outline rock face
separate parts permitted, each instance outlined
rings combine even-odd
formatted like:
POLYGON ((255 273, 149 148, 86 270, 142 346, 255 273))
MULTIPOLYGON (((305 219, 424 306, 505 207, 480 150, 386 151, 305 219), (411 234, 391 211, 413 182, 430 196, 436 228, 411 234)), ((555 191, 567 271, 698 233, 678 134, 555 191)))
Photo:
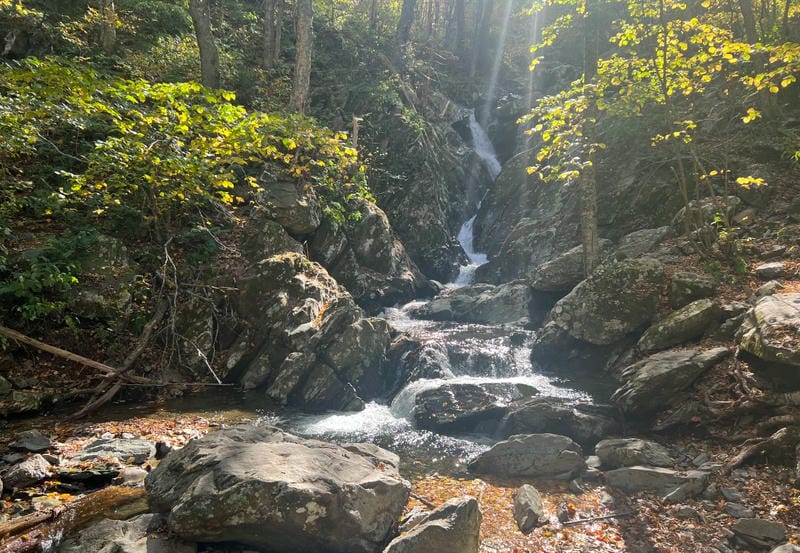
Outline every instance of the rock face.
POLYGON ((580 446, 568 437, 552 434, 515 435, 506 440, 497 443, 487 451, 481 454, 468 465, 471 472, 500 476, 537 478, 544 479, 568 479, 580 473, 586 467, 580 446))
POLYGON ((800 292, 789 294, 777 294, 760 298, 753 309, 747 315, 739 332, 739 342, 742 349, 765 361, 795 366, 800 366, 800 307, 800 292))
POLYGON ((650 490, 664 496, 680 496, 684 499, 697 495, 704 489, 709 473, 702 471, 694 471, 680 472, 664 468, 641 466, 630 466, 605 472, 605 482, 612 487, 631 492, 650 490), (671 495, 677 491, 676 495, 671 495))
POLYGON ((294 253, 288 253, 261 260, 242 281, 238 310, 247 326, 227 354, 227 364, 232 374, 247 388, 266 388, 269 397, 281 404, 300 405, 313 409, 359 409, 363 407, 362 397, 371 398, 383 393, 383 389, 392 379, 385 376, 385 355, 390 339, 386 322, 376 319, 365 319, 350 295, 337 284, 320 265, 294 253))
POLYGON ((685 225, 688 223, 690 230, 699 229, 714 222, 714 216, 718 213, 729 219, 733 217, 741 208, 742 203, 741 199, 735 196, 716 196, 698 200, 694 200, 689 203, 688 208, 684 207, 679 210, 672 221, 672 226, 676 233, 684 233, 685 225))
MULTIPOLYGON (((567 293, 580 283, 584 279, 583 246, 576 246, 553 259, 535 268, 529 273, 528 278, 531 287, 535 290, 549 292, 560 292, 567 293)), ((607 240, 600 240, 601 256, 606 257, 611 249, 611 242, 607 240)))
POLYGON ((508 324, 523 326, 530 324, 530 305, 533 300, 532 290, 525 282, 517 281, 497 286, 481 284, 446 290, 421 309, 420 316, 436 320, 489 324, 508 324))
POLYGON ((641 352, 657 351, 698 338, 715 323, 719 320, 721 313, 720 307, 715 301, 708 299, 703 299, 695 301, 672 313, 662 320, 650 327, 639 340, 637 347, 641 352))
POLYGON ((554 306, 543 329, 538 335, 532 351, 532 361, 546 368, 559 368, 571 363, 570 356, 578 359, 572 364, 602 366, 608 349, 628 338, 632 333, 648 324, 654 317, 664 278, 663 265, 658 261, 649 257, 608 263, 601 266, 554 306))
POLYGON ((596 405, 577 403, 573 400, 551 397, 537 397, 512 404, 509 412, 501 423, 499 434, 504 437, 518 434, 549 433, 567 436, 583 445, 592 445, 602 438, 614 432, 618 426, 611 409, 596 405))
POLYGON ((645 415, 652 414, 672 404, 680 398, 680 392, 688 387, 703 373, 729 355, 727 348, 717 348, 706 350, 696 349, 674 350, 654 354, 624 369, 621 376, 624 383, 611 397, 625 412, 645 415))
POLYGON ((79 532, 77 536, 69 538, 57 549, 58 553, 197 553, 197 544, 184 542, 157 535, 148 536, 149 528, 158 522, 158 516, 151 514, 144 514, 125 521, 104 519, 79 532))
POLYGON ((418 427, 445 433, 449 432, 472 431, 482 424, 495 427, 508 410, 506 403, 489 385, 462 383, 453 383, 420 392, 415 398, 414 419, 418 427))
POLYGON ((300 187, 295 182, 279 181, 262 182, 264 188, 262 203, 269 214, 269 218, 277 222, 292 236, 299 238, 312 234, 319 226, 322 218, 322 212, 317 198, 311 186, 300 187))
POLYGON ((699 299, 707 298, 713 295, 716 289, 716 282, 708 275, 691 272, 678 272, 673 274, 670 280, 669 291, 669 297, 670 303, 673 308, 679 308, 699 299))
POLYGON ((270 427, 235 427, 208 435, 169 455, 148 477, 145 482, 151 509, 156 512, 168 513, 167 526, 176 535, 189 541, 212 542, 231 541, 275 552, 324 551, 339 553, 375 553, 388 536, 403 510, 408 497, 408 484, 400 479, 394 466, 380 463, 375 456, 365 455, 323 442, 301 439, 270 427))
POLYGON ((515 521, 520 531, 526 534, 532 531, 533 529, 546 522, 546 518, 543 503, 538 490, 529 484, 525 484, 516 490, 513 496, 513 513, 515 521))
POLYGON ((462 497, 449 500, 441 506, 432 511, 419 520, 413 528, 394 539, 386 548, 383 553, 478 553, 480 543, 479 532, 482 517, 477 500, 471 497, 462 497))
POLYGON ((612 469, 626 466, 643 465, 649 465, 661 467, 668 467, 673 465, 675 461, 664 446, 654 442, 633 438, 628 439, 609 439, 600 441, 595 448, 595 453, 600 460, 602 467, 612 469))

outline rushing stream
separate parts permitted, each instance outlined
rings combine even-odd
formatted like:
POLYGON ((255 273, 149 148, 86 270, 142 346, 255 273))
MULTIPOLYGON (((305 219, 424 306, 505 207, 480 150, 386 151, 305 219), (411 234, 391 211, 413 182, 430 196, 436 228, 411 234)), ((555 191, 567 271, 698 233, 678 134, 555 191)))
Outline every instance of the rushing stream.
MULTIPOLYGON (((413 420, 416 396, 421 392, 449 383, 507 384, 526 385, 536 388, 542 396, 564 397, 592 401, 590 395, 552 377, 537 373, 529 360, 534 332, 501 326, 440 322, 418 319, 411 315, 425 302, 413 302, 404 306, 386 309, 383 315, 395 330, 406 332, 436 355, 438 364, 446 369, 446 378, 416 380, 400 390, 389 404, 369 403, 364 411, 353 413, 332 413, 320 415, 297 414, 266 417, 269 421, 300 435, 339 442, 367 440, 400 454, 406 473, 436 470, 443 473, 457 474, 463 471, 464 463, 497 441, 490 435, 447 436, 415 428, 413 420)), ((450 287, 464 286, 471 282, 477 267, 486 262, 486 255, 474 251, 472 231, 475 215, 464 223, 459 234, 459 240, 470 260, 450 287)), ((502 169, 489 139, 472 114, 469 121, 475 152, 483 161, 493 181, 502 169)), ((515 386, 497 386, 511 391, 515 386)), ((510 401, 511 397, 501 398, 510 401)))

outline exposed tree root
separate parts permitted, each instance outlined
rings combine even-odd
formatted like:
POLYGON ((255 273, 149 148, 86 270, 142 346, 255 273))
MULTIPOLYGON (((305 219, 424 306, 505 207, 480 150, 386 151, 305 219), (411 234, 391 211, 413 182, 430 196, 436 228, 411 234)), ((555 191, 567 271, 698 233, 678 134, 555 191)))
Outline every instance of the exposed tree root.
POLYGON ((727 475, 733 470, 741 466, 752 457, 761 453, 768 448, 772 448, 783 445, 789 441, 791 434, 787 427, 783 427, 767 438, 754 438, 746 441, 742 446, 741 451, 734 456, 723 468, 722 472, 727 475))

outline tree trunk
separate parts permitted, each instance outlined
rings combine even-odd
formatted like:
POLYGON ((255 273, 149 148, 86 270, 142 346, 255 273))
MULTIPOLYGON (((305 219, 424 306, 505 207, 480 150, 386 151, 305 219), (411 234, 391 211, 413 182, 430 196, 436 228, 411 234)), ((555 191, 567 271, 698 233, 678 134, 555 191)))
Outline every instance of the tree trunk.
POLYGON ((263 64, 265 69, 269 70, 273 68, 275 64, 275 59, 274 55, 275 47, 276 13, 276 4, 275 0, 264 0, 264 19, 263 24, 264 28, 263 43, 263 64))
POLYGON ((788 39, 789 35, 789 15, 791 7, 792 0, 785 0, 784 9, 782 19, 782 35, 784 39, 788 39))
POLYGON ((377 0, 371 0, 370 6, 369 17, 369 26, 371 30, 375 30, 377 26, 377 0))
POLYGON ((738 0, 739 6, 742 13, 745 35, 746 39, 752 44, 758 43, 758 37, 755 17, 751 0, 738 0))
POLYGON ((410 31, 414 20, 416 4, 416 0, 403 0, 402 8, 396 34, 396 41, 398 46, 401 48, 410 41, 410 31))
POLYGON ((282 32, 284 20, 285 6, 284 0, 274 0, 276 8, 274 34, 273 57, 273 67, 279 64, 281 56, 281 50, 282 32))
POLYGON ((219 52, 211 29, 209 4, 208 0, 189 0, 189 10, 192 20, 200 52, 201 70, 201 81, 204 86, 211 88, 220 88, 219 52))
POLYGON ((307 113, 309 106, 309 98, 311 63, 313 43, 313 11, 312 0, 296 0, 295 13, 296 53, 295 67, 291 100, 291 108, 300 113, 307 113))
POLYGON ((479 14, 479 18, 476 22, 476 35, 473 46, 473 50, 472 63, 470 69, 470 77, 474 78, 477 73, 485 73, 489 65, 489 52, 491 23, 495 2, 492 0, 480 0, 479 14))
POLYGON ((114 51, 117 39, 116 28, 117 17, 113 0, 102 0, 101 5, 101 10, 102 22, 100 32, 100 39, 101 47, 105 53, 110 54, 114 51))
POLYGON ((594 120, 597 116, 596 102, 593 91, 590 87, 597 73, 598 59, 598 31, 594 9, 591 0, 587 0, 584 16, 584 79, 585 93, 589 99, 589 106, 585 115, 584 134, 584 139, 589 146, 588 159, 580 177, 581 233, 582 237, 584 268, 584 274, 588 277, 599 263, 600 258, 597 213, 596 176, 594 165, 595 157, 593 150, 594 134, 594 120))

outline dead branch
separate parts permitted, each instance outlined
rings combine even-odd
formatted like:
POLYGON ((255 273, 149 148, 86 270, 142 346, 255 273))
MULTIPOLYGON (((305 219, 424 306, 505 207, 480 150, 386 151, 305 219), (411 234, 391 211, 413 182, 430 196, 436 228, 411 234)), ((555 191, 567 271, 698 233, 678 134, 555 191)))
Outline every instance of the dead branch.
POLYGON ((777 446, 789 438, 789 432, 787 427, 783 427, 767 438, 755 438, 747 441, 743 444, 741 450, 732 460, 725 464, 722 470, 723 474, 728 474, 733 470, 739 467, 752 457, 771 447, 777 446))
MULTIPOLYGON (((81 527, 100 516, 107 516, 115 510, 145 497, 146 493, 144 488, 111 486, 80 498, 72 503, 61 506, 47 512, 31 514, 12 521, 0 524, 0 553, 20 553, 36 550, 41 542, 51 536, 61 533, 68 533, 81 527)), ((147 509, 142 505, 142 513, 147 509)))

